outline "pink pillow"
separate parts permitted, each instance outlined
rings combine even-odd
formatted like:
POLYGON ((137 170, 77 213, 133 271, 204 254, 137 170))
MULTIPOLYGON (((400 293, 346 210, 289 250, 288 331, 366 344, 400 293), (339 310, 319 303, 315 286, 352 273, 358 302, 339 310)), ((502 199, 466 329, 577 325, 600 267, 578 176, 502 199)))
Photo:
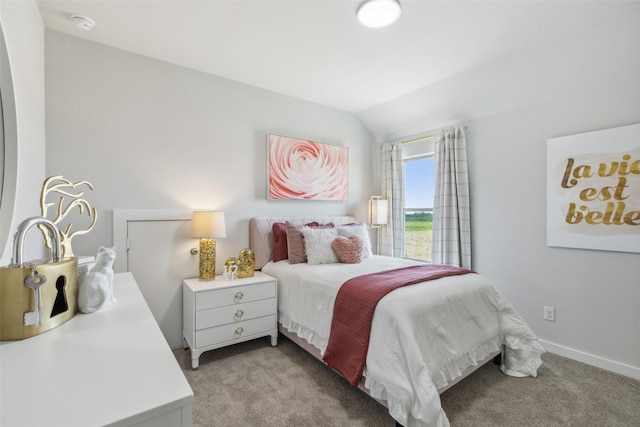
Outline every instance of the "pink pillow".
POLYGON ((343 263, 359 263, 362 261, 364 244, 358 236, 354 235, 349 237, 339 236, 332 241, 332 248, 339 260, 343 263))
POLYGON ((373 255, 371 242, 369 236, 369 231, 365 224, 361 223, 351 223, 349 224, 344 224, 337 227, 338 233, 340 236, 349 237, 352 235, 357 235, 362 241, 364 249, 363 250, 363 258, 369 257, 373 255))
POLYGON ((287 221, 286 226, 288 257, 290 264, 303 263, 307 262, 304 244, 304 238, 301 229, 305 227, 314 228, 332 228, 334 227, 333 223, 322 225, 316 222, 308 223, 302 226, 296 226, 287 221))
POLYGON ((274 244, 272 254, 272 261, 277 262, 288 258, 287 236, 286 229, 286 223, 277 222, 273 224, 272 229, 274 240, 274 244))
MULTIPOLYGON (((288 258, 288 249, 287 224, 279 222, 277 222, 272 225, 272 229, 274 240, 274 244, 272 252, 272 261, 277 262, 288 258)), ((312 222, 304 225, 308 226, 316 226, 321 225, 317 222, 312 222)))

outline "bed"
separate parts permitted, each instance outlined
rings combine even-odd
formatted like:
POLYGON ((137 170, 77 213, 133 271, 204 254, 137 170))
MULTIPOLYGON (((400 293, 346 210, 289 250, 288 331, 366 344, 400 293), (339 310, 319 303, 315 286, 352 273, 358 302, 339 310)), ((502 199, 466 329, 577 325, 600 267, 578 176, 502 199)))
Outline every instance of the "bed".
MULTIPOLYGON (((375 307, 367 336, 366 359, 359 382, 346 375, 348 380, 387 407, 391 416, 402 426, 413 427, 449 426, 449 422, 440 404, 440 394, 487 362, 498 359, 502 372, 515 377, 536 376, 544 350, 531 330, 507 300, 481 275, 474 272, 458 272, 453 275, 397 288, 381 298, 375 307)), ((367 227, 357 223, 353 216, 330 216, 326 217, 255 217, 250 220, 250 239, 256 262, 256 268, 278 280, 278 319, 280 332, 321 361, 333 351, 338 333, 332 328, 334 308, 341 307, 340 288, 348 282, 381 272, 422 269, 425 263, 403 259, 372 255, 367 227), (358 263, 331 262, 315 254, 321 252, 314 236, 324 234, 333 236, 337 231, 309 231, 316 226, 321 229, 325 227, 357 235, 364 241, 365 257, 358 263), (290 258, 282 259, 282 225, 287 223, 291 238, 294 228, 304 231, 307 262, 296 258, 291 241, 289 247, 290 258)))

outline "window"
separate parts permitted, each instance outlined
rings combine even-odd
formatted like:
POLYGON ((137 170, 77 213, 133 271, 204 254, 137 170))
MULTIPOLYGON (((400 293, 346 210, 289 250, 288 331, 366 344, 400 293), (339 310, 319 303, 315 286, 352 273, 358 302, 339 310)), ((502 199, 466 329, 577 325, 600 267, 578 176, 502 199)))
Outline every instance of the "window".
POLYGON ((425 261, 431 261, 434 192, 435 186, 435 158, 431 155, 426 157, 404 159, 404 169, 405 203, 404 207, 405 221, 405 257, 425 261))

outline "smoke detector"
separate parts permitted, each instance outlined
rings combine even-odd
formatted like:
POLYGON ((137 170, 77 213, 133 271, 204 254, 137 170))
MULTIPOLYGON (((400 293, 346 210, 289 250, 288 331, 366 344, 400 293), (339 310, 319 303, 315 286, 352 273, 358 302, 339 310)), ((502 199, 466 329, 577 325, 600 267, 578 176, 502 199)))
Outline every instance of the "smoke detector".
POLYGON ((70 18, 76 25, 79 28, 86 31, 90 31, 95 25, 95 22, 91 19, 85 16, 80 15, 76 14, 72 14, 71 13, 70 18))

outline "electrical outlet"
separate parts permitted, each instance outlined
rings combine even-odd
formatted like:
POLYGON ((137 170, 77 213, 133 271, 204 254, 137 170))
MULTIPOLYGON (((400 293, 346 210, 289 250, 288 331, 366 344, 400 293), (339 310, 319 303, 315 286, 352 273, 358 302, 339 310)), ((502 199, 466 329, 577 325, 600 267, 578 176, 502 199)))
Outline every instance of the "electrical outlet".
POLYGON ((548 306, 544 306, 543 311, 543 319, 549 321, 555 322, 555 308, 553 307, 548 306))

